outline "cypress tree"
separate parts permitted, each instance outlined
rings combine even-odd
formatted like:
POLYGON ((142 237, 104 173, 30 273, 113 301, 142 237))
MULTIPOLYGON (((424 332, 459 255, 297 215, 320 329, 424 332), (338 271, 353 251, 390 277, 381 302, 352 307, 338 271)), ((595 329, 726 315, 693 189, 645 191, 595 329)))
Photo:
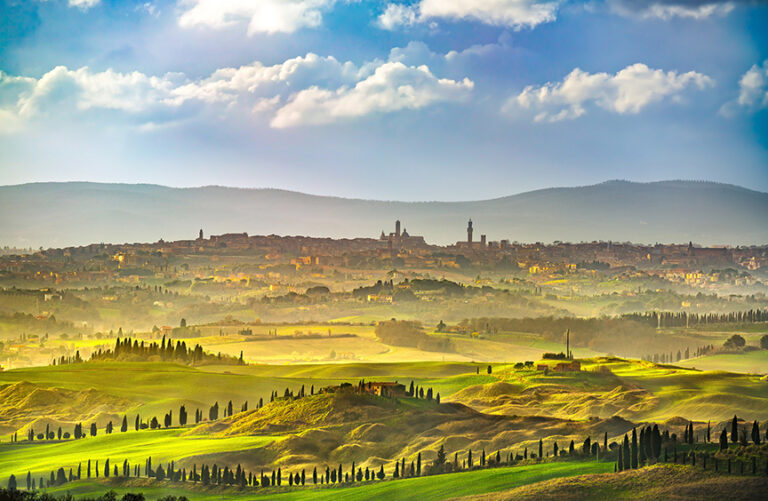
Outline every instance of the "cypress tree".
POLYGON ((725 429, 724 427, 721 433, 719 443, 720 441, 720 450, 726 450, 728 447, 728 437, 725 429))
POLYGON ((623 454, 623 447, 621 444, 618 449, 617 463, 617 467, 618 471, 623 471, 624 469, 623 454))
POLYGON ((652 457, 657 459, 660 457, 661 453, 662 439, 660 431, 657 424, 655 424, 652 430, 651 441, 652 450, 653 452, 652 457))
POLYGON ((738 441, 738 421, 736 416, 734 414, 734 417, 732 421, 731 432, 731 442, 733 443, 737 443, 738 441))
POLYGON ((752 434, 752 440, 756 445, 760 445, 761 442, 759 426, 757 421, 754 421, 751 436, 752 434))
POLYGON ((540 461, 543 457, 543 441, 544 440, 540 439, 538 449, 538 453, 539 459, 540 461))
POLYGON ((421 476, 421 453, 420 451, 417 455, 417 459, 416 474, 417 476, 421 476))
POLYGON ((629 437, 625 434, 622 448, 624 469, 629 469, 631 464, 630 455, 629 437))
POLYGON ((9 478, 8 485, 8 490, 11 491, 15 491, 17 488, 17 484, 15 476, 12 473, 9 478))
POLYGON ((636 469, 638 468, 638 446, 636 429, 633 428, 632 436, 631 453, 631 468, 636 469))

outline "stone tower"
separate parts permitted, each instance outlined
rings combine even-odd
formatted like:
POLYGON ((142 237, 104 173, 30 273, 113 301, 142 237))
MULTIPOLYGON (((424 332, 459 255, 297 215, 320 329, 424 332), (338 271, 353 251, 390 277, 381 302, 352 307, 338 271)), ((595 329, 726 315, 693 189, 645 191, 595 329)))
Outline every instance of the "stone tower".
POLYGON ((467 242, 471 247, 473 240, 473 224, 471 218, 468 222, 467 231, 467 242))

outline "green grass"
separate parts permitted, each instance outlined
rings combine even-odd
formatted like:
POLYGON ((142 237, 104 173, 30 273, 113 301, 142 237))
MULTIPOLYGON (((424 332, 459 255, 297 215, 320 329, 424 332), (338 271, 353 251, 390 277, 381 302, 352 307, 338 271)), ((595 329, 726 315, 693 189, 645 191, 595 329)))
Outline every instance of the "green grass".
POLYGON ((48 476, 52 470, 64 467, 66 471, 71 467, 75 472, 79 463, 85 468, 89 459, 94 461, 98 460, 102 471, 105 459, 110 459, 111 464, 117 464, 120 469, 124 460, 128 460, 131 465, 143 464, 148 457, 152 457, 154 463, 179 460, 186 457, 207 454, 238 451, 262 447, 280 438, 272 436, 250 436, 226 438, 213 438, 202 436, 181 436, 187 429, 175 429, 120 432, 77 440, 69 440, 58 442, 21 442, 0 444, 0 479, 7 479, 12 473, 19 478, 25 477, 28 470, 37 477, 41 474, 48 476))
POLYGON ((768 350, 761 350, 740 354, 716 354, 688 360, 678 363, 682 366, 711 371, 712 370, 758 374, 764 374, 768 373, 768 350))
POLYGON ((55 387, 78 391, 92 388, 133 401, 137 404, 124 412, 139 412, 144 416, 161 416, 170 410, 178 411, 179 404, 184 403, 192 414, 195 408, 206 409, 216 401, 222 404, 232 400, 237 409, 247 399, 253 407, 260 397, 267 399, 274 389, 282 393, 287 386, 296 391, 303 385, 319 387, 338 383, 334 380, 305 378, 289 378, 278 375, 270 376, 268 368, 259 375, 239 374, 234 372, 238 366, 206 367, 196 368, 168 363, 130 362, 92 362, 81 364, 27 368, 0 372, 0 385, 26 381, 45 387, 55 387))
MULTIPOLYGON (((351 501, 411 499, 438 500, 504 490, 552 479, 587 474, 613 472, 613 463, 559 462, 490 469, 392 481, 373 482, 355 486, 317 486, 298 488, 284 487, 280 489, 270 488, 265 490, 251 489, 240 491, 236 489, 192 488, 188 484, 154 483, 146 487, 113 487, 118 494, 129 492, 141 492, 150 498, 168 494, 185 495, 196 501, 216 501, 246 497, 250 499, 257 498, 261 495, 268 499, 281 500, 332 500, 351 501)), ((109 486, 92 480, 78 482, 47 490, 52 493, 69 492, 76 495, 92 495, 104 492, 109 486)))

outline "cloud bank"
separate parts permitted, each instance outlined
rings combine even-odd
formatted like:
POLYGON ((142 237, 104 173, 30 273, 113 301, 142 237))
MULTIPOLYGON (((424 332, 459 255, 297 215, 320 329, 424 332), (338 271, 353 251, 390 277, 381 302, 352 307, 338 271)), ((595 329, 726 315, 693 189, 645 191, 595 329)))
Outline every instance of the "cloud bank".
POLYGON ((15 132, 27 121, 54 115, 74 118, 78 115, 95 110, 107 110, 127 114, 140 122, 156 124, 165 120, 173 120, 184 106, 216 107, 229 113, 250 112, 257 115, 267 113, 271 115, 269 122, 275 128, 322 124, 361 117, 371 114, 420 109, 440 102, 461 101, 471 92, 474 83, 466 78, 459 81, 436 77, 427 65, 410 65, 397 61, 376 61, 357 66, 353 63, 309 53, 271 66, 256 62, 236 68, 222 68, 202 80, 190 80, 184 74, 172 73, 161 76, 149 76, 140 72, 122 73, 111 70, 95 72, 87 67, 72 70, 60 65, 38 79, 0 74, 0 115, 4 124, 0 132, 15 132))

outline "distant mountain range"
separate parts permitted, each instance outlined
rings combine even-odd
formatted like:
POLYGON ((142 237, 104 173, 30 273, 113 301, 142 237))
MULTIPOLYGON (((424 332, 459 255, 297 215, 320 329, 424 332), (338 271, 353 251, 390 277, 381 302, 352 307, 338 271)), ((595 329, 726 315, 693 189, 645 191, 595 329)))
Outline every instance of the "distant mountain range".
POLYGON ((397 218, 411 235, 423 235, 429 243, 444 244, 466 239, 466 220, 473 219, 476 239, 485 233, 489 241, 507 239, 511 241, 532 242, 612 240, 642 243, 681 243, 691 241, 705 245, 726 244, 737 245, 768 244, 768 194, 732 185, 707 182, 673 181, 646 183, 611 181, 591 186, 544 189, 490 200, 463 202, 397 202, 336 198, 272 189, 248 189, 221 187, 179 188, 143 184, 57 183, 36 183, 0 187, 0 245, 57 247, 104 242, 114 243, 193 239, 201 227, 207 235, 234 232, 342 238, 378 237, 381 231, 392 232, 397 218))

